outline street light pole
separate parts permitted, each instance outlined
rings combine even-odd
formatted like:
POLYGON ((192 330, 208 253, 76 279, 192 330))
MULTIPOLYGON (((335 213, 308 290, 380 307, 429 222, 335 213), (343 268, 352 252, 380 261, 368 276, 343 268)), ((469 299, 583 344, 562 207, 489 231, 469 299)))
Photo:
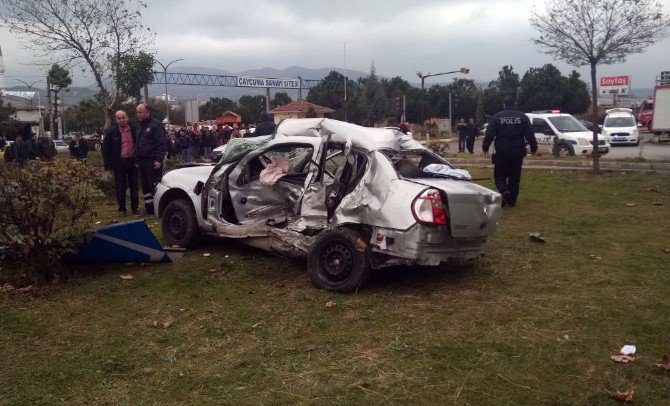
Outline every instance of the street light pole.
MULTIPOLYGON (((425 73, 421 72, 417 72, 417 76, 421 79, 421 89, 422 97, 421 114, 422 126, 424 119, 424 86, 425 78, 449 74, 458 73, 468 74, 470 69, 466 67, 462 67, 458 70, 451 71, 432 74, 429 72, 425 73)), ((451 112, 450 114, 450 121, 451 119, 451 112)))
MULTIPOLYGON (((39 136, 41 136, 44 130, 43 118, 41 108, 41 96, 38 88, 37 94, 38 98, 38 110, 39 120, 38 124, 39 130, 39 136)), ((41 81, 37 80, 29 84, 19 79, 15 79, 28 87, 29 91, 33 90, 32 89, 32 86, 41 81)), ((31 103, 32 105, 32 101, 31 99, 31 103)))
POLYGON ((185 59, 177 59, 172 61, 166 65, 164 65, 160 62, 157 60, 154 61, 157 63, 162 67, 164 71, 165 85, 165 93, 166 111, 166 115, 167 123, 169 126, 170 122, 170 116, 169 112, 170 110, 168 96, 168 89, 167 70, 171 64, 172 64, 179 61, 183 61, 185 59))

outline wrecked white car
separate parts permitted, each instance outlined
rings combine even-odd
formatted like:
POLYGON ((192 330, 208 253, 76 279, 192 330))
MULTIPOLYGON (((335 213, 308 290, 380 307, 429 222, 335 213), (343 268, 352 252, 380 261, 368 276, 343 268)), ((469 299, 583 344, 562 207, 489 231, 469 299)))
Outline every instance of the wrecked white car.
POLYGON ((202 233, 240 240, 246 244, 286 255, 307 258, 309 275, 315 287, 344 292, 358 290, 373 269, 399 265, 436 265, 452 259, 463 261, 482 256, 486 238, 496 230, 501 204, 500 194, 471 182, 467 172, 457 169, 410 137, 392 129, 367 128, 330 119, 289 119, 281 122, 273 136, 231 140, 218 164, 205 164, 177 169, 167 173, 155 190, 155 211, 161 219, 163 235, 170 245, 191 246, 202 233))

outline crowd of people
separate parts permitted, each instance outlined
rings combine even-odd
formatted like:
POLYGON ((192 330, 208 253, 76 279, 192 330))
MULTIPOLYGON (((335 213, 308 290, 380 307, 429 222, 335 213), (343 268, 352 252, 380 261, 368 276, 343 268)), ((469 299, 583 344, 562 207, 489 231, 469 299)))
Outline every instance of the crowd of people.
POLYGON ((266 112, 262 112, 260 116, 257 124, 229 123, 223 125, 220 129, 204 127, 200 127, 197 131, 187 128, 169 131, 169 145, 167 151, 167 158, 175 158, 183 162, 190 162, 202 158, 209 158, 213 150, 218 147, 225 144, 230 140, 236 138, 246 138, 273 134, 276 126, 271 116, 266 112))
MULTIPOLYGON (((4 137, 0 137, 0 150, 4 150, 4 158, 7 163, 13 164, 23 168, 29 161, 33 160, 52 161, 55 157, 57 152, 54 141, 44 134, 37 137, 33 132, 29 135, 18 136, 11 145, 6 145, 8 144, 4 137)), ((88 142, 80 136, 76 136, 69 144, 69 151, 72 158, 85 161, 88 155, 89 147, 88 142)))

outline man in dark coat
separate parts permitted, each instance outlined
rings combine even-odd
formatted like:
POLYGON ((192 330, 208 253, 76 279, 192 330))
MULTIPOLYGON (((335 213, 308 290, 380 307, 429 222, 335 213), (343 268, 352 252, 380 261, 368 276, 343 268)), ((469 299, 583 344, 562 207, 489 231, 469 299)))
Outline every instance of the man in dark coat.
POLYGON ((126 189, 130 188, 131 209, 134 215, 138 213, 139 200, 138 193, 138 181, 139 171, 135 155, 136 149, 137 137, 136 130, 130 125, 126 111, 120 110, 115 113, 115 120, 117 125, 109 130, 106 134, 102 146, 102 151, 105 169, 113 171, 115 184, 115 192, 117 200, 119 214, 126 215, 126 189))
POLYGON ((164 126, 156 119, 151 117, 151 113, 149 107, 145 104, 139 104, 136 109, 136 114, 139 121, 137 129, 136 157, 139 165, 140 179, 143 194, 145 209, 145 214, 154 215, 153 200, 154 182, 160 182, 162 175, 164 159, 166 155, 168 143, 164 126))
POLYGON ((271 116, 266 111, 262 111, 260 114, 259 120, 256 126, 255 132, 246 134, 246 137, 253 137, 257 136, 270 135, 275 133, 276 125, 273 120, 271 116))
POLYGON ((74 139, 70 142, 69 146, 69 150, 72 157, 76 159, 81 161, 85 161, 87 157, 89 149, 88 142, 80 136, 82 134, 77 134, 74 139))
POLYGON ((53 160, 56 154, 56 149, 53 141, 46 136, 42 134, 38 139, 35 146, 35 151, 37 158, 45 161, 49 161, 53 160))
POLYGON ((488 125, 482 147, 484 153, 488 153, 491 143, 495 141, 495 152, 492 159, 494 166, 494 177, 496 186, 503 197, 502 206, 515 207, 519 191, 522 165, 526 152, 526 143, 530 144, 531 154, 535 154, 538 148, 533 129, 529 119, 525 114, 514 107, 514 98, 507 98, 504 103, 504 109, 492 117, 488 125))
POLYGON ((479 132, 479 127, 474 123, 474 118, 470 118, 467 124, 466 139, 466 146, 469 153, 472 154, 474 153, 474 149, 475 139, 479 132))
POLYGON ((6 162, 13 163, 19 167, 23 168, 27 163, 30 159, 31 155, 30 149, 28 145, 22 137, 18 136, 13 144, 5 148, 5 155, 4 155, 6 162))

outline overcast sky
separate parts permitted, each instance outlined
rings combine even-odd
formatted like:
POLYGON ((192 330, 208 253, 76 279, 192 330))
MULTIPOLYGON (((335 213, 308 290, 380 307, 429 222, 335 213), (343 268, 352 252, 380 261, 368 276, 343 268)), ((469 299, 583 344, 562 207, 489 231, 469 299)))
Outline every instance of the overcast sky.
MULTIPOLYGON (((402 0, 261 0, 233 1, 199 0, 149 0, 144 16, 145 23, 156 31, 155 51, 157 59, 165 63, 178 58, 185 60, 172 66, 203 66, 234 72, 265 67, 282 68, 293 66, 312 68, 334 67, 341 68, 346 64, 347 68, 367 72, 374 61, 378 74, 389 77, 398 76, 417 83, 416 71, 435 73, 457 69, 465 65, 471 69, 468 78, 483 82, 494 80, 502 65, 512 65, 521 76, 530 67, 537 67, 553 62, 565 75, 573 68, 539 52, 529 39, 534 35, 528 20, 534 3, 542 9, 544 2, 530 0, 412 1, 402 0)), ((651 87, 655 76, 665 70, 670 70, 670 39, 666 39, 641 54, 633 55, 623 64, 600 66, 598 75, 631 75, 633 88, 651 87)), ((8 86, 20 84, 14 79, 33 80, 41 78, 43 69, 33 65, 30 51, 23 49, 15 36, 0 28, 0 43, 3 51, 8 86)), ((76 76, 75 85, 90 85, 93 80, 76 76)), ((588 82, 589 71, 583 67, 577 69, 588 82)), ((665 13, 670 13, 670 0, 662 0, 665 13)), ((440 77, 427 79, 426 84, 446 80, 440 77)))

